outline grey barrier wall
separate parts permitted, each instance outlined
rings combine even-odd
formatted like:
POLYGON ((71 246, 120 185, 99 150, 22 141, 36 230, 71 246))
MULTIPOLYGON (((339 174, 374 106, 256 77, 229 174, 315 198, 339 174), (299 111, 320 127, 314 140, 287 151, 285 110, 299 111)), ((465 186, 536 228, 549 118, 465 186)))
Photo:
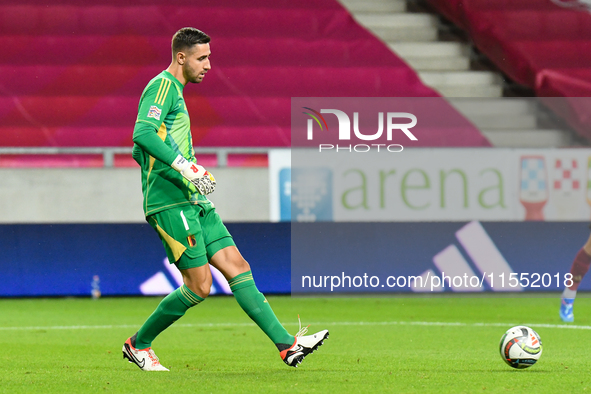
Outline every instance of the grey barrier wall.
MULTIPOLYGON (((143 222, 141 183, 139 168, 100 168, 20 169, 2 168, 0 172, 0 223, 136 223, 143 222)), ((217 184, 216 191, 210 196, 222 218, 228 222, 269 221, 269 177, 267 168, 213 168, 212 173, 216 176, 217 184)))

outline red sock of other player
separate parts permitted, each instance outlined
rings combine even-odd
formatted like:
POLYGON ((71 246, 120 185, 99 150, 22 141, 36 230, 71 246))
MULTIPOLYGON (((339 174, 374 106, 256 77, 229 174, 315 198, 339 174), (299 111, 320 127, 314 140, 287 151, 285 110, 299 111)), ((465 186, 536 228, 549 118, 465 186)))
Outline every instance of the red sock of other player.
POLYGON ((575 291, 576 291, 581 281, 585 275, 588 271, 591 265, 591 256, 588 255, 582 247, 577 254, 575 258, 571 267, 570 273, 572 274, 573 285, 568 288, 575 291))

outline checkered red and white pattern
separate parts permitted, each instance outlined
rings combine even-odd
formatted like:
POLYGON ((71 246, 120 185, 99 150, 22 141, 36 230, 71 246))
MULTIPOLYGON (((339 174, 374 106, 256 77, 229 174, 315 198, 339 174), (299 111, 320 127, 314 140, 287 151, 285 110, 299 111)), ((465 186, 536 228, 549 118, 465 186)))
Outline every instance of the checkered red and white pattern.
POLYGON ((576 159, 563 159, 559 158, 555 160, 553 171, 553 189, 558 192, 567 193, 581 189, 580 173, 580 169, 576 159))
POLYGON ((525 203, 533 203, 546 201, 548 197, 547 180, 547 174, 543 156, 521 156, 521 163, 520 186, 520 200, 525 203))

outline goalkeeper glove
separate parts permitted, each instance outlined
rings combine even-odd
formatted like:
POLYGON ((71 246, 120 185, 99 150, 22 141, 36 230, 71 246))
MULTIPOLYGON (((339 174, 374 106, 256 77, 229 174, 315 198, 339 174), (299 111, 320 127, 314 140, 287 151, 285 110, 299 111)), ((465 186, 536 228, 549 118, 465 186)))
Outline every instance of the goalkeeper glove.
POLYGON ((187 160, 181 155, 178 155, 177 157, 171 165, 173 169, 179 172, 182 176, 196 187, 200 194, 205 195, 211 194, 215 190, 216 182, 212 174, 210 173, 202 166, 187 160))

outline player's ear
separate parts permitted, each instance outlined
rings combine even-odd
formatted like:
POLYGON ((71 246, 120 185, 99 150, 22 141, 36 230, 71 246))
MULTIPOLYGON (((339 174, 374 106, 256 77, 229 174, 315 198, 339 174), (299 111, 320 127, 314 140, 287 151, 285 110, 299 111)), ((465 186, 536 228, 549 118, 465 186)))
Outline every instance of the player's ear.
POLYGON ((176 55, 176 60, 178 64, 182 65, 185 63, 186 59, 186 55, 184 52, 179 51, 176 55))

